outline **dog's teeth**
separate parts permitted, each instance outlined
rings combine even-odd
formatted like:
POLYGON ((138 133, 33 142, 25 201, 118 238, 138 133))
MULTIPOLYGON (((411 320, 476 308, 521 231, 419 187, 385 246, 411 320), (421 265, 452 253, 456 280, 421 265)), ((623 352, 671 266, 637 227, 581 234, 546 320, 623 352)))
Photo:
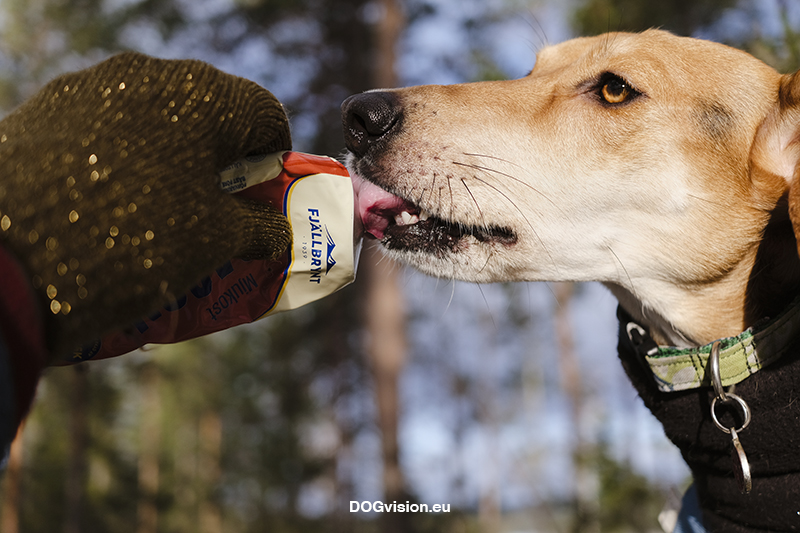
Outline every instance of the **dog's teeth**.
POLYGON ((402 212, 394 216, 394 220, 395 224, 399 226, 412 225, 417 223, 421 220, 420 215, 410 213, 407 211, 402 211, 402 212))
POLYGON ((416 223, 419 221, 419 217, 415 214, 411 214, 406 211, 402 211, 400 215, 402 225, 411 225, 416 223))
POLYGON ((422 210, 419 215, 419 220, 421 221, 423 221, 427 220, 430 216, 430 214, 426 211, 422 210))

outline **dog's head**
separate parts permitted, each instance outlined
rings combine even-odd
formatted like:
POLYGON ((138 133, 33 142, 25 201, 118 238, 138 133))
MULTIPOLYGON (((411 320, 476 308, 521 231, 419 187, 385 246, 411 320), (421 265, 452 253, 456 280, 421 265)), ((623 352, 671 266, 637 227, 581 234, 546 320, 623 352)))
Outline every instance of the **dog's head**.
POLYGON ((637 34, 612 34, 573 40, 542 50, 530 75, 518 80, 374 91, 351 97, 343 105, 344 131, 361 214, 367 230, 380 240, 387 253, 430 274, 480 282, 528 280, 594 280, 608 283, 622 300, 628 298, 661 316, 686 292, 702 293, 708 286, 739 280, 746 287, 753 262, 770 215, 793 177, 798 158, 796 105, 789 100, 800 101, 800 86, 748 54, 719 44, 681 37, 655 30, 637 34))

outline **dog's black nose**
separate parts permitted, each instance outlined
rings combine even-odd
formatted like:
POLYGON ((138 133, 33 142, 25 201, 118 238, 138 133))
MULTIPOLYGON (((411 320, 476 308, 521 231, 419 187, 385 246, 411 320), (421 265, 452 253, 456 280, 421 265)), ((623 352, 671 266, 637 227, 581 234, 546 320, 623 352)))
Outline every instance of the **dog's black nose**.
POLYGON ((385 137, 399 122, 402 108, 397 97, 391 92, 367 92, 349 97, 342 104, 342 118, 345 141, 347 149, 359 156, 364 155, 375 142, 385 137))

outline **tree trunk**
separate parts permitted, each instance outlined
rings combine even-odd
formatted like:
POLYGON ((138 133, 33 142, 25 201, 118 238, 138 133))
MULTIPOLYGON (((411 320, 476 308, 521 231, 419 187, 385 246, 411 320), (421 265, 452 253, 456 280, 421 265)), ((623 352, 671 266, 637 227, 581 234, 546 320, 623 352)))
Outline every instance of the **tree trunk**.
POLYGON ((208 411, 202 415, 199 424, 199 435, 200 455, 199 474, 202 480, 201 485, 204 490, 199 507, 200 533, 222 533, 222 515, 218 504, 214 495, 221 476, 221 462, 222 423, 220 415, 217 411, 208 411))
POLYGON ((383 462, 383 477, 385 497, 389 501, 399 498, 404 492, 404 482, 399 463, 398 429, 399 417, 399 378, 405 363, 406 354, 405 321, 403 300, 397 278, 398 268, 380 257, 380 253, 375 246, 370 246, 365 261, 370 264, 369 287, 366 304, 368 340, 367 351, 374 382, 374 387, 378 412, 378 425, 381 431, 383 462))
POLYGON ((151 362, 146 364, 142 370, 141 381, 142 408, 140 424, 140 445, 138 467, 139 498, 138 507, 138 526, 137 533, 156 533, 158 521, 157 497, 159 486, 160 422, 161 424, 161 400, 159 390, 159 370, 155 363, 151 362))
MULTIPOLYGON (((399 420, 399 379, 406 360, 405 315, 405 306, 398 279, 399 267, 382 257, 376 246, 366 246, 361 261, 361 273, 365 279, 367 290, 366 306, 367 354, 374 381, 379 427, 381 432, 382 446, 384 497, 386 502, 406 500, 405 484, 399 460, 398 428, 399 420)), ((398 0, 380 0, 378 4, 382 11, 382 16, 376 24, 374 30, 376 49, 374 68, 374 86, 379 87, 392 87, 398 85, 395 69, 397 42, 406 23, 398 0)), ((387 533, 404 532, 409 530, 405 520, 401 521, 391 514, 385 513, 380 517, 383 523, 381 530, 387 533)))
POLYGON ((64 527, 64 533, 78 533, 82 532, 81 523, 82 509, 86 485, 87 465, 87 451, 89 436, 89 432, 87 412, 89 408, 88 381, 88 368, 84 363, 67 370, 72 373, 69 407, 70 411, 69 430, 69 451, 65 487, 65 497, 66 509, 64 527))
POLYGON ((5 481, 3 489, 2 514, 2 520, 0 523, 0 530, 4 533, 19 533, 19 517, 21 498, 23 447, 23 436, 24 422, 19 428, 16 437, 11 446, 5 474, 5 481))
POLYGON ((574 484, 575 490, 573 499, 574 517, 572 529, 573 533, 599 533, 598 492, 597 474, 591 463, 591 449, 584 436, 582 420, 583 416, 584 394, 580 366, 574 347, 572 322, 569 315, 571 302, 574 292, 574 283, 557 283, 553 285, 557 303, 555 314, 555 323, 559 354, 559 366, 562 390, 566 393, 570 401, 573 430, 575 437, 573 452, 574 484))

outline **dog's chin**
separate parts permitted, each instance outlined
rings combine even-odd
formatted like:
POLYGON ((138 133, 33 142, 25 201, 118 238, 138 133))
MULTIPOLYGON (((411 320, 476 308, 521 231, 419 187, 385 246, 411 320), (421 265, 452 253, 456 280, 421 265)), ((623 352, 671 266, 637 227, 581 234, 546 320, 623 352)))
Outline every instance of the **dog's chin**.
POLYGON ((443 260, 452 265, 454 261, 461 262, 456 256, 467 256, 484 257, 492 254, 497 247, 506 248, 517 244, 517 234, 509 228, 490 224, 477 225, 459 221, 455 213, 445 218, 432 208, 395 194, 352 172, 353 185, 356 197, 356 210, 361 219, 366 233, 379 240, 388 255, 426 270, 423 266, 443 260))

